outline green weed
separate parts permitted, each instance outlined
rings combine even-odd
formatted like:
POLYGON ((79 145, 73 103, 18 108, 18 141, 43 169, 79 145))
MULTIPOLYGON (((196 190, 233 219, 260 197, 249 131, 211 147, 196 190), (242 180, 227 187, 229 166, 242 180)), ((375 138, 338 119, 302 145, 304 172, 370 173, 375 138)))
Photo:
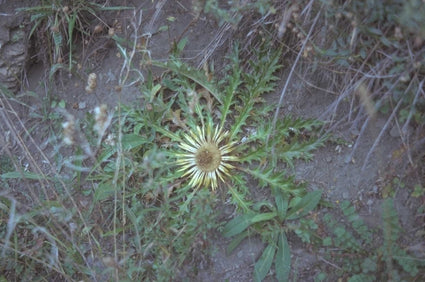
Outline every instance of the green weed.
POLYGON ((332 279, 336 277, 343 277, 349 281, 374 281, 381 280, 404 281, 418 280, 423 279, 423 270, 425 266, 424 260, 409 253, 400 241, 402 229, 398 217, 392 197, 384 200, 381 207, 382 211, 382 226, 378 226, 371 228, 367 226, 351 204, 347 201, 341 202, 340 207, 346 223, 342 223, 334 218, 331 214, 327 214, 322 218, 330 233, 329 237, 323 238, 322 244, 330 250, 326 254, 326 259, 339 266, 331 270, 337 276, 331 275, 332 279))
POLYGON ((103 29, 109 28, 105 22, 98 16, 102 11, 114 11, 128 9, 128 7, 117 6, 115 7, 109 7, 99 4, 94 1, 81 0, 75 1, 51 0, 42 0, 40 5, 31 7, 19 8, 17 12, 22 12, 30 15, 31 29, 29 33, 29 37, 35 37, 39 45, 42 46, 45 53, 41 54, 46 57, 44 63, 48 63, 50 67, 49 79, 59 70, 65 68, 67 63, 69 72, 76 63, 73 56, 75 48, 75 44, 83 44, 89 38, 103 29), (100 24, 90 31, 88 28, 94 18, 100 24))
MULTIPOLYGON (((320 127, 321 123, 315 120, 306 120, 286 118, 278 122, 273 133, 272 120, 270 114, 273 108, 264 103, 262 96, 274 89, 275 73, 279 69, 278 58, 279 51, 271 52, 266 48, 261 48, 245 70, 239 66, 239 51, 237 45, 228 59, 230 63, 223 80, 208 79, 206 74, 187 65, 173 57, 166 63, 152 63, 167 69, 159 82, 155 82, 148 76, 143 88, 145 106, 140 110, 124 107, 122 114, 123 133, 122 138, 122 147, 132 151, 126 174, 139 175, 137 183, 143 183, 143 179, 149 183, 147 187, 140 186, 136 193, 140 193, 161 201, 161 205, 157 207, 164 214, 164 188, 171 194, 170 202, 183 218, 188 214, 197 214, 199 207, 193 203, 199 192, 206 193, 205 187, 191 191, 190 187, 174 165, 178 150, 177 145, 184 142, 183 133, 192 131, 196 126, 213 122, 220 128, 228 128, 229 133, 225 143, 237 143, 234 153, 240 163, 220 187, 228 191, 231 201, 243 213, 228 223, 224 230, 225 236, 237 236, 231 245, 230 250, 250 234, 249 230, 253 229, 269 244, 264 251, 255 268, 255 275, 259 281, 266 276, 275 259, 278 278, 283 280, 289 276, 290 254, 285 232, 289 230, 302 230, 299 226, 293 223, 284 228, 284 222, 292 222, 306 215, 316 207, 321 195, 320 191, 306 192, 304 186, 296 184, 291 176, 275 170, 277 163, 285 162, 292 167, 294 159, 310 159, 312 151, 322 144, 325 139, 315 137, 314 129, 320 127), (156 143, 154 154, 163 156, 162 165, 154 170, 153 179, 139 173, 145 170, 134 167, 139 163, 144 162, 147 153, 152 153, 151 147, 156 143), (255 179, 259 187, 271 189, 275 203, 264 202, 254 203, 250 200, 250 185, 247 177, 255 179), (274 154, 270 155, 270 150, 274 150, 274 154), (274 136, 267 142, 270 135, 274 136)), ((169 254, 185 258, 191 250, 186 248, 186 253, 173 248, 169 254)), ((110 162, 111 167, 108 171, 114 172, 114 162, 110 162)), ((304 239, 308 240, 307 233, 300 232, 304 239)), ((107 181, 113 180, 112 174, 107 181)), ((216 226, 210 222, 211 227, 216 226)))

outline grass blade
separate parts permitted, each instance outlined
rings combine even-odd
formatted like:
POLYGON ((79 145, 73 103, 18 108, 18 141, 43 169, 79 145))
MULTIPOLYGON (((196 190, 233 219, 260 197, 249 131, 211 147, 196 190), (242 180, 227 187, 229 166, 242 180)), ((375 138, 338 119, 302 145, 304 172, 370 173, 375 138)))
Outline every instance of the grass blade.
POLYGON ((27 179, 34 180, 51 179, 46 176, 31 172, 21 171, 14 171, 12 172, 7 172, 0 175, 0 178, 5 179, 27 179))

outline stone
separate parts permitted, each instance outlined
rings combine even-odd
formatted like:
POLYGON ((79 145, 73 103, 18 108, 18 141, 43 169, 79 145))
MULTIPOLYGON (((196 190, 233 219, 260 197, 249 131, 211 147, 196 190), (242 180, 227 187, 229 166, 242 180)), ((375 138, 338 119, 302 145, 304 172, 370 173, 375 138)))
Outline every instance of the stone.
POLYGON ((81 109, 85 109, 86 107, 86 102, 80 102, 78 103, 78 107, 81 111, 81 109))
POLYGON ((27 56, 27 35, 24 29, 20 27, 23 21, 23 17, 11 16, 15 14, 10 12, 10 16, 4 16, 0 22, 0 83, 11 91, 16 92, 20 86, 22 73, 26 64, 27 56))
POLYGON ((4 79, 8 76, 8 69, 7 67, 2 65, 0 68, 0 80, 3 77, 2 81, 4 79))
POLYGON ((397 125, 395 125, 391 128, 390 132, 390 136, 396 138, 401 136, 400 131, 400 130, 397 125))
POLYGON ((15 61, 21 62, 22 58, 25 59, 25 56, 21 56, 24 55, 26 51, 25 49, 25 45, 23 44, 18 43, 16 44, 10 44, 6 45, 3 49, 3 55, 7 57, 8 58, 13 58, 12 64, 14 60, 15 61))

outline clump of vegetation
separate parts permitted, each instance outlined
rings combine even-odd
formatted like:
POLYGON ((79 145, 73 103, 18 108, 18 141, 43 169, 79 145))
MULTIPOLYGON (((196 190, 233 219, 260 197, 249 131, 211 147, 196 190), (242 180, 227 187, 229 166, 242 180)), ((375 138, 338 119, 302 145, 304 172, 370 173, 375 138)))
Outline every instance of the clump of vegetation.
POLYGON ((329 236, 324 237, 322 243, 329 251, 324 252, 325 258, 328 263, 327 269, 316 277, 321 281, 325 281, 328 274, 333 280, 336 277, 343 277, 349 281, 367 281, 386 280, 407 281, 424 279, 423 270, 425 267, 425 261, 421 258, 409 253, 401 240, 402 228, 399 221, 393 198, 388 198, 383 201, 381 208, 382 210, 382 225, 371 228, 367 226, 356 211, 355 207, 347 201, 341 202, 340 207, 345 220, 344 223, 334 218, 331 214, 327 214, 323 217, 323 221, 329 231, 329 236))
POLYGON ((42 0, 38 5, 31 7, 24 7, 17 10, 30 15, 30 22, 31 28, 29 32, 29 38, 34 37, 37 48, 40 50, 38 56, 42 58, 44 63, 50 67, 50 78, 57 70, 68 67, 69 72, 78 64, 74 57, 74 51, 81 48, 75 45, 78 45, 86 47, 93 43, 91 37, 103 34, 108 34, 112 37, 115 33, 113 24, 106 22, 98 15, 105 11, 116 11, 130 8, 121 6, 112 7, 106 6, 95 1, 80 0, 76 1, 54 0, 42 0))
MULTIPOLYGON (((174 57, 165 64, 154 63, 169 70, 158 83, 148 79, 144 85, 143 91, 145 107, 139 110, 124 107, 122 111, 122 147, 132 151, 130 160, 121 160, 126 164, 123 171, 133 171, 138 189, 128 194, 152 197, 162 215, 164 200, 170 197, 167 201, 179 214, 179 219, 198 214, 199 205, 194 205, 201 191, 207 188, 217 189, 222 193, 228 191, 230 199, 243 214, 244 222, 251 224, 267 219, 258 220, 262 215, 256 216, 259 206, 251 200, 247 175, 257 180, 261 187, 272 188, 278 198, 279 216, 283 221, 288 205, 287 199, 291 198, 287 219, 297 219, 315 207, 320 198, 320 193, 307 194, 304 186, 297 185, 291 176, 273 170, 277 163, 286 162, 292 165, 293 159, 310 159, 312 150, 323 144, 325 139, 308 133, 321 126, 319 121, 287 118, 277 124, 274 130, 270 113, 274 109, 264 103, 261 95, 273 90, 274 75, 278 67, 278 52, 270 52, 265 48, 258 52, 257 59, 251 62, 249 67, 243 72, 239 65, 238 49, 236 46, 230 58, 231 64, 224 79, 220 81, 209 80, 206 74, 183 63, 174 57), (140 155, 138 163, 146 160, 146 153, 162 156, 165 166, 157 168, 146 177, 145 170, 135 170, 134 157, 140 155), (261 164, 265 167, 259 168, 250 168, 250 164, 261 164), (303 213, 295 215, 290 214, 303 209, 303 213), (274 137, 267 140, 275 129, 274 137), (271 156, 272 147, 275 153, 271 156), (127 144, 132 139, 132 145, 127 144)), ((178 249, 176 240, 171 238, 165 242, 173 241, 173 247, 167 246, 169 255, 181 257, 183 262, 193 250, 189 247, 178 249)), ((109 179, 103 173, 102 180, 107 187, 114 187, 116 162, 112 160, 109 179)), ((183 234, 206 239, 206 231, 198 235, 194 230, 178 225, 175 230, 184 230, 183 234)), ((145 236, 150 239, 145 244, 156 244, 155 236, 145 236)), ((226 234, 230 236, 243 232, 245 227, 226 234)), ((159 267, 169 269, 170 266, 157 261, 159 267)), ((152 254, 159 254, 162 250, 152 247, 152 254)), ((264 277, 269 270, 264 268, 259 275, 264 277)), ((284 260, 289 263, 289 252, 285 252, 284 260)), ((208 226, 212 228, 218 226, 209 221, 208 226)), ((145 230, 137 230, 138 234, 146 234, 145 230)), ((267 214, 269 222, 274 218, 267 214)), ((268 241, 272 238, 268 235, 264 235, 268 241)), ((108 150, 109 157, 115 155, 108 150)), ((285 236, 282 229, 279 236, 285 236)), ((264 253, 271 253, 268 247, 264 253)), ((196 229, 200 231, 199 221, 196 229)), ((157 271, 155 275, 163 275, 157 271)), ((244 238, 239 236, 239 242, 244 238)))
POLYGON ((421 93, 423 88, 423 80, 425 73, 425 62, 422 54, 425 49, 424 26, 417 20, 425 15, 424 7, 417 0, 403 2, 393 1, 384 4, 376 1, 371 1, 340 6, 330 3, 326 3, 327 10, 326 18, 333 23, 328 30, 330 38, 335 38, 329 46, 315 46, 320 55, 315 59, 327 58, 328 65, 347 72, 346 85, 342 90, 342 95, 334 104, 331 110, 335 110, 343 99, 353 99, 357 96, 360 101, 360 106, 352 109, 346 117, 353 127, 359 127, 360 133, 357 142, 361 139, 367 125, 374 118, 377 111, 389 116, 386 122, 364 161, 364 167, 384 133, 393 128, 394 136, 396 131, 406 147, 405 155, 411 165, 414 165, 411 152, 417 152, 419 148, 414 144, 421 139, 420 134, 423 130, 424 121, 424 97, 421 93), (357 95, 349 98, 352 92, 357 95), (347 28, 337 28, 343 26, 347 28))

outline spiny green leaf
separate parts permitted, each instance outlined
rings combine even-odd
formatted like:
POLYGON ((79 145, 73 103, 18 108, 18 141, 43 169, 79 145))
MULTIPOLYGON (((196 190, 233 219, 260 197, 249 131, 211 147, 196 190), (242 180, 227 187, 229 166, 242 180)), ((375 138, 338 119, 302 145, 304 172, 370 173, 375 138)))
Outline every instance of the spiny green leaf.
POLYGON ((160 126, 154 125, 156 124, 151 124, 151 127, 165 136, 169 137, 172 140, 176 142, 182 142, 182 140, 178 135, 174 133, 170 130, 167 129, 160 126))
POLYGON ((290 265, 291 261, 290 250, 285 233, 284 234, 283 230, 279 233, 278 240, 278 249, 276 255, 275 265, 276 277, 279 282, 283 282, 288 281, 290 270, 290 265))
POLYGON ((221 118, 221 122, 220 127, 223 127, 226 120, 227 116, 230 112, 230 107, 235 103, 234 98, 238 89, 238 88, 241 83, 241 70, 239 66, 239 52, 238 47, 236 44, 233 49, 233 52, 230 57, 232 69, 231 70, 230 75, 226 76, 226 80, 227 84, 224 89, 223 94, 224 92, 223 103, 220 107, 221 118))
POLYGON ((288 163, 293 168, 293 159, 299 159, 310 160, 313 156, 311 152, 318 148, 318 147, 323 146, 326 136, 318 139, 312 139, 306 142, 300 143, 296 142, 286 145, 279 149, 279 153, 278 158, 280 158, 284 161, 288 163))
POLYGON ((152 62, 153 65, 169 69, 175 73, 179 75, 185 76, 185 77, 190 79, 206 89, 209 92, 213 95, 220 104, 222 103, 220 95, 216 85, 208 80, 204 72, 189 66, 179 61, 169 60, 166 64, 155 61, 152 62))
POLYGON ((256 52, 257 60, 250 60, 249 63, 251 70, 248 72, 244 73, 244 79, 246 83, 246 87, 248 92, 254 98, 255 98, 262 94, 273 90, 275 85, 273 82, 279 79, 273 74, 282 66, 278 64, 281 52, 280 49, 270 52, 269 46, 262 46, 259 52, 256 52))
POLYGON ((245 88, 239 91, 240 95, 238 95, 240 102, 235 108, 240 114, 236 115, 234 123, 231 130, 231 140, 240 132, 242 127, 246 124, 248 118, 252 116, 252 112, 256 103, 260 102, 259 96, 263 94, 272 91, 274 88, 274 81, 278 79, 273 74, 281 67, 278 63, 279 60, 280 50, 270 53, 264 50, 267 48, 263 46, 264 49, 257 54, 258 58, 256 61, 250 61, 251 70, 243 74, 243 84, 245 88))
MULTIPOLYGON (((244 152, 240 158, 240 161, 243 162, 250 163, 250 164, 254 161, 261 162, 265 159, 266 155, 266 150, 265 146, 259 146, 254 149, 256 150, 249 150, 248 152, 244 152)), ((239 148, 243 150, 244 149, 243 145, 239 145, 239 148)))
POLYGON ((268 185, 273 188, 280 189, 285 192, 287 192, 296 195, 300 193, 299 189, 293 182, 292 178, 288 178, 281 172, 274 173, 272 168, 268 168, 263 170, 261 169, 243 169, 248 173, 254 177, 259 180, 260 187, 264 187, 268 185))
POLYGON ((294 118, 290 116, 286 116, 286 117, 282 119, 277 121, 276 126, 275 133, 283 137, 288 137, 290 133, 297 135, 304 131, 311 131, 315 128, 319 127, 323 125, 323 122, 320 121, 316 119, 304 119, 300 118, 294 119, 294 118))
POLYGON ((253 108, 255 101, 252 96, 248 96, 248 97, 241 101, 242 107, 240 104, 238 109, 239 115, 235 116, 235 121, 230 131, 231 132, 230 139, 232 139, 240 133, 242 126, 246 125, 246 120, 251 116, 251 112, 253 108))
POLYGON ((255 264, 254 269, 254 280, 257 281, 261 281, 265 278, 271 267, 276 252, 276 248, 273 244, 268 244, 266 248, 264 250, 261 256, 255 264))
POLYGON ((186 199, 182 205, 181 203, 179 210, 183 213, 188 213, 189 211, 189 205, 192 200, 194 196, 197 191, 195 190, 194 190, 188 195, 187 195, 186 199))
POLYGON ((232 196, 232 201, 237 207, 241 208, 244 213, 246 213, 250 211, 251 202, 247 201, 245 198, 246 194, 248 190, 246 186, 245 180, 241 177, 235 174, 233 178, 235 186, 229 186, 229 190, 232 196))
POLYGON ((318 190, 316 190, 306 194, 297 204, 290 209, 289 210, 287 214, 287 219, 290 220, 296 219, 301 217, 307 214, 316 207, 319 202, 321 198, 322 191, 318 190))

